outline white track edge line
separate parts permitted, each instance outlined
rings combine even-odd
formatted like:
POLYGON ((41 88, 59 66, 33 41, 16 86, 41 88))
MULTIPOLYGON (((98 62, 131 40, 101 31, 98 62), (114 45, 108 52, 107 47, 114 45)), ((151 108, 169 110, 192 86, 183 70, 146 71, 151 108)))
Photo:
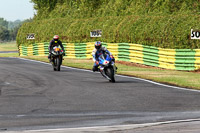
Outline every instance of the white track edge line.
MULTIPOLYGON (((70 129, 73 130, 82 129, 80 130, 84 129, 88 129, 101 128, 115 128, 119 129, 119 127, 123 128, 124 127, 129 129, 133 129, 137 128, 153 126, 165 124, 177 123, 186 122, 200 121, 200 119, 188 119, 184 120, 169 121, 161 122, 152 123, 138 124, 122 125, 110 126, 106 126, 92 127, 88 127, 72 128, 68 128, 52 129, 36 130, 29 130, 32 131, 58 131, 70 129)), ((195 90, 184 88, 173 86, 163 84, 159 83, 153 81, 140 78, 133 77, 121 75, 116 75, 120 77, 131 78, 144 81, 154 84, 167 87, 178 89, 185 90, 189 91, 200 92, 200 90, 195 90)), ((51 64, 45 62, 39 61, 28 59, 22 58, 18 58, 19 59, 26 60, 34 62, 36 62, 44 64, 51 65, 51 64)), ((72 69, 83 71, 91 72, 93 71, 82 69, 76 68, 64 66, 61 67, 72 69)), ((12 58, 16 58, 18 57, 9 57, 12 58)), ((108 130, 111 131, 113 130, 108 130)))
MULTIPOLYGON (((200 90, 191 89, 187 88, 180 87, 169 85, 164 84, 149 80, 135 77, 128 76, 116 74, 116 76, 120 77, 129 78, 130 78, 143 81, 147 82, 161 86, 172 88, 181 90, 188 91, 196 92, 200 93, 200 90)), ((44 64, 50 65, 52 64, 40 61, 29 59, 22 58, 16 57, 8 57, 11 58, 15 58, 29 61, 36 62, 44 64)), ((71 69, 83 71, 90 72, 94 73, 90 70, 77 68, 65 66, 61 66, 61 67, 71 69)))
POLYGON ((149 127, 161 125, 168 124, 182 123, 191 122, 200 121, 200 117, 199 119, 190 119, 180 120, 170 121, 158 122, 152 123, 136 124, 119 125, 107 126, 102 126, 86 127, 69 128, 50 129, 33 130, 25 130, 23 131, 27 132, 25 131, 30 132, 28 131, 33 132, 47 132, 64 131, 82 131, 80 132, 89 131, 104 131, 104 132, 120 130, 129 130, 133 129, 149 127))

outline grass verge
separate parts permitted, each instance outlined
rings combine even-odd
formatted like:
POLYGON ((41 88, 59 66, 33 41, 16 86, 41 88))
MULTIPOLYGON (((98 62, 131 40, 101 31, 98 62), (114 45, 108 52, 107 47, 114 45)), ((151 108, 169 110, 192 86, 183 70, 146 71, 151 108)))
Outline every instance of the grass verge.
MULTIPOLYGON (((153 67, 148 67, 140 65, 137 65, 132 63, 128 63, 124 64, 117 62, 116 64, 118 68, 118 70, 117 74, 119 74, 137 77, 154 81, 171 85, 177 86, 194 89, 200 89, 200 73, 198 72, 190 72, 171 70, 161 69, 153 67)), ((80 59, 71 59, 65 58, 63 62, 63 65, 73 67, 85 69, 91 69, 93 65, 93 61, 92 60, 80 59)), ((48 57, 29 56, 23 56, 22 58, 44 61, 45 62, 49 62, 47 58, 48 57)))
POLYGON ((16 42, 13 41, 13 42, 0 43, 0 51, 18 51, 17 45, 16 42))
POLYGON ((17 53, 0 53, 0 57, 16 57, 20 54, 17 53))

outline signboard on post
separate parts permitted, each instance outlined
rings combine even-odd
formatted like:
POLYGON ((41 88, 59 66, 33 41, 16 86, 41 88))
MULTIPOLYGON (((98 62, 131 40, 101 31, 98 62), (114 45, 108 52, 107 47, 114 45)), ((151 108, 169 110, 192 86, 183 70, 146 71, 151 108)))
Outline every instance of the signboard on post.
POLYGON ((90 37, 101 37, 102 35, 102 30, 94 30, 90 32, 90 37))
POLYGON ((29 33, 31 34, 27 34, 27 40, 31 40, 35 39, 35 34, 33 33, 29 33))
POLYGON ((191 29, 191 39, 200 39, 200 30, 195 30, 191 29))

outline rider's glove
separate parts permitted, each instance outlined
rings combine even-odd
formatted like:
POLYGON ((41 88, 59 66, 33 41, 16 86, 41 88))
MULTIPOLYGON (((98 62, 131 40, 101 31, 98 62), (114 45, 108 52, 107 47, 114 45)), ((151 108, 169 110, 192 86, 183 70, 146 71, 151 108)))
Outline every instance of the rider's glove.
POLYGON ((65 56, 65 51, 63 50, 60 51, 63 52, 63 56, 65 56))
POLYGON ((113 59, 114 58, 113 55, 111 55, 109 56, 113 59))
POLYGON ((100 63, 97 61, 95 61, 95 64, 98 65, 100 63))

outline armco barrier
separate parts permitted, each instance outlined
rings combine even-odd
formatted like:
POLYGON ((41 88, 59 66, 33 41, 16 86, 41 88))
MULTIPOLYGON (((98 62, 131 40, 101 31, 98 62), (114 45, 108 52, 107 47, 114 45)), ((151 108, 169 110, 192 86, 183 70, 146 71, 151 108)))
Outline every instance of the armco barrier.
MULTIPOLYGON (((168 69, 180 70, 184 70, 188 71, 195 70, 200 68, 200 49, 193 49, 195 50, 187 49, 166 49, 150 46, 136 44, 122 43, 103 43, 103 46, 107 47, 107 48, 114 56, 116 60, 121 61, 125 61, 137 63, 152 66, 168 69)), ((66 54, 66 58, 76 58, 87 59, 92 58, 92 54, 91 54, 94 47, 94 42, 89 42, 91 43, 62 43, 65 48, 66 54)), ((48 49, 49 43, 44 42, 46 43, 39 43, 31 45, 27 47, 23 46, 23 45, 19 47, 19 52, 20 56, 47 56, 48 54, 48 49)))

